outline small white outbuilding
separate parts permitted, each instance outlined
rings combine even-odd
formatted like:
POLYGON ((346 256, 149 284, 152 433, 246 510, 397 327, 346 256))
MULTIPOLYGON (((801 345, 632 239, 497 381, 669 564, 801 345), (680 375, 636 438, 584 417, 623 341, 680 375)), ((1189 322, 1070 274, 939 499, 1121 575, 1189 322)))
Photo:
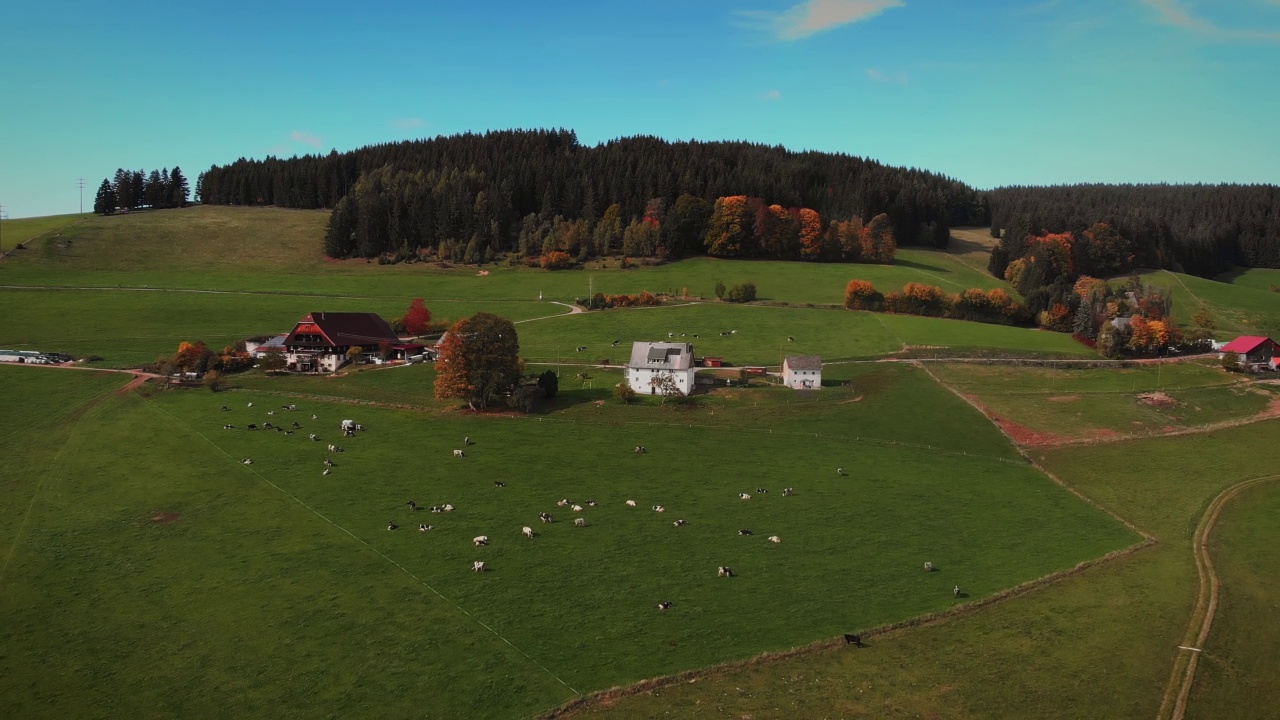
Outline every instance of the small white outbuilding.
POLYGON ((819 355, 796 355, 785 357, 783 364, 783 384, 791 388, 799 390, 820 389, 821 383, 822 363, 819 355))

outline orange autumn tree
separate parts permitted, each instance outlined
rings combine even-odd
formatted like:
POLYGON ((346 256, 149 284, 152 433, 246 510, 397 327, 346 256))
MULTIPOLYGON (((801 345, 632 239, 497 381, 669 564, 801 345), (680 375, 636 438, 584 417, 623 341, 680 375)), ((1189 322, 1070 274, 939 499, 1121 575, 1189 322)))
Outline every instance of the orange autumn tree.
POLYGON ((722 197, 716 200, 704 240, 708 255, 723 257, 739 257, 746 256, 750 248, 751 240, 752 218, 747 196, 739 195, 722 197))
POLYGON ((893 262, 896 252, 896 242, 893 231, 892 222, 887 214, 882 213, 877 215, 862 229, 861 238, 861 262, 883 263, 888 264, 893 262))
POLYGON ((798 211, 800 254, 802 260, 820 260, 825 256, 822 229, 822 222, 819 213, 809 208, 802 208, 798 211))
POLYGON ((406 332, 410 335, 420 335, 429 329, 431 321, 431 312, 425 307, 423 298, 414 298, 402 320, 406 332))
POLYGON ((868 310, 875 311, 883 309, 884 297, 869 281, 854 279, 849 282, 846 288, 845 301, 845 308, 856 310, 868 310))
POLYGON ((522 371, 517 333, 511 321, 489 313, 480 312, 467 319, 456 322, 449 330, 441 346, 436 366, 437 374, 434 386, 435 396, 439 399, 462 399, 474 410, 485 408, 516 387, 522 371))

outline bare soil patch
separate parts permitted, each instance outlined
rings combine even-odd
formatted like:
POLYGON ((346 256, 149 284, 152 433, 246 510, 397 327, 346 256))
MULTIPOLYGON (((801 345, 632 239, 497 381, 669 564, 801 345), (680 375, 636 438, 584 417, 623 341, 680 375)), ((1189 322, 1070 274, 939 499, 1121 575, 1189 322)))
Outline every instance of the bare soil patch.
POLYGON ((1144 393, 1137 396, 1139 402, 1160 409, 1176 407, 1180 404, 1174 397, 1162 392, 1152 392, 1150 393, 1144 393))
POLYGON ((1057 445, 1069 442, 1070 438, 1055 433, 1036 431, 1004 418, 992 415, 991 420, 997 424, 1016 444, 1027 446, 1046 446, 1057 445))
POLYGON ((1046 400, 1050 402, 1073 402, 1079 399, 1079 395, 1065 395, 1061 396, 1055 396, 1047 397, 1046 400))
POLYGON ((177 521, 181 517, 177 514, 172 512, 165 511, 161 512, 157 512, 151 516, 150 521, 160 524, 171 524, 177 521))

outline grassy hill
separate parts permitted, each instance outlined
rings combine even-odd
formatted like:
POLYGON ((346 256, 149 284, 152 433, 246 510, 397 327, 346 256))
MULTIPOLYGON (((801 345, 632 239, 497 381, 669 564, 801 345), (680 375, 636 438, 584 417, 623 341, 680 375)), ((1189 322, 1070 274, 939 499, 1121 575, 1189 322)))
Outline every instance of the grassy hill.
POLYGON ((1215 321, 1220 339, 1229 339, 1241 334, 1280 335, 1280 295, 1262 287, 1269 277, 1280 272, 1272 270, 1252 270, 1236 278, 1230 283, 1162 270, 1145 272, 1140 274, 1145 282, 1171 290, 1174 300, 1173 310, 1175 318, 1184 325, 1190 325, 1192 316, 1201 307, 1207 308, 1215 321))
POLYGON ((83 215, 73 214, 65 215, 45 216, 7 220, 0 220, 0 249, 6 252, 14 250, 15 246, 41 236, 61 230, 65 232, 79 221, 94 219, 92 215, 83 215))

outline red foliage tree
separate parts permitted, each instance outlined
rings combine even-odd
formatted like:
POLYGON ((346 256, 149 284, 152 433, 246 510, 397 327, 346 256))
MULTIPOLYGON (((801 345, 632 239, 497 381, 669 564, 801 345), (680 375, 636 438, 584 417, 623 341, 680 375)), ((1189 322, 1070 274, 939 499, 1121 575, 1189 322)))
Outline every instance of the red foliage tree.
POLYGON ((432 316, 430 311, 425 307, 423 298, 414 298, 402 320, 406 332, 410 335, 420 335, 429 329, 432 316))

